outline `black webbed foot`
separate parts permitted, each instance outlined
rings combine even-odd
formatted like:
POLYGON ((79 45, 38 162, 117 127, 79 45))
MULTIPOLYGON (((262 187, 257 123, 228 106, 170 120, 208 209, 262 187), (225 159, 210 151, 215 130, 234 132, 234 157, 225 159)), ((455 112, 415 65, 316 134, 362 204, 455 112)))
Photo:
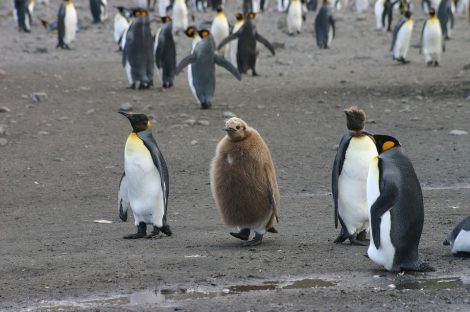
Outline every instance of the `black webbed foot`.
POLYGON ((138 230, 137 233, 133 234, 130 234, 123 237, 125 239, 138 239, 146 237, 146 225, 144 222, 140 222, 138 226, 138 230))
POLYGON ((249 239, 250 231, 249 229, 243 229, 238 232, 239 233, 235 232, 230 232, 230 235, 241 240, 247 241, 249 239))
POLYGON ((244 247, 248 247, 257 246, 261 244, 262 243, 263 235, 258 233, 256 233, 254 238, 250 241, 246 242, 241 245, 244 247))

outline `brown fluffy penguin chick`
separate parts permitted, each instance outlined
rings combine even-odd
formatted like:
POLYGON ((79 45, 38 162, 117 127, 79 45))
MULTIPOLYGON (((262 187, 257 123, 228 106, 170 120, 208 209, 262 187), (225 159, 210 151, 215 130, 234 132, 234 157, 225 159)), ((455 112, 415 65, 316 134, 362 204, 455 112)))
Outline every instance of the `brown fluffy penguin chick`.
POLYGON ((280 199, 275 170, 268 146, 257 131, 246 124, 243 120, 234 117, 228 120, 225 125, 226 136, 218 143, 215 156, 212 160, 210 174, 212 194, 219 209, 225 224, 232 227, 238 227, 239 231, 230 233, 233 237, 248 241, 251 229, 256 233, 253 240, 244 244, 244 246, 252 246, 260 244, 266 231, 276 233, 274 226, 278 221, 278 214, 280 199))
POLYGON ((352 132, 359 132, 363 130, 365 125, 366 115, 364 111, 355 106, 352 106, 345 110, 344 110, 347 120, 347 128, 352 132))

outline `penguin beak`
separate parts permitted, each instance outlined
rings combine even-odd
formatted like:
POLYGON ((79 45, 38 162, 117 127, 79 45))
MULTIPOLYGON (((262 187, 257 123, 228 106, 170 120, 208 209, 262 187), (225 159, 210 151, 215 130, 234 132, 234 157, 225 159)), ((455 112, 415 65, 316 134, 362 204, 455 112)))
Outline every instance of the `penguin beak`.
POLYGON ((229 127, 227 127, 223 128, 224 131, 229 132, 233 132, 237 131, 233 128, 229 127))
POLYGON ((131 119, 132 115, 131 113, 128 113, 122 110, 118 111, 118 113, 123 115, 124 116, 129 119, 130 117, 131 119))

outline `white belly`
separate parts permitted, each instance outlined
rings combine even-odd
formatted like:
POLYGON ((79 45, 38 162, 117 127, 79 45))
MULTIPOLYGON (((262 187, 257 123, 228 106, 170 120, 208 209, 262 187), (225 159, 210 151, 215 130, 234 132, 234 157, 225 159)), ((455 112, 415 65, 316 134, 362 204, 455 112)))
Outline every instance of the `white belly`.
MULTIPOLYGON (((390 236, 391 224, 391 219, 390 212, 388 211, 381 216, 380 231, 380 247, 376 249, 373 239, 373 232, 370 230, 370 244, 368 250, 368 255, 371 260, 378 264, 383 266, 388 270, 392 269, 395 253, 395 249, 392 244, 390 236)), ((371 167, 370 165, 367 181, 367 199, 369 210, 369 219, 370 217, 370 208, 375 202, 380 195, 379 182, 379 173, 377 163, 379 158, 374 158, 371 162, 371 167)))
POLYGON ((300 1, 296 1, 295 3, 291 3, 287 16, 287 22, 288 32, 291 34, 295 32, 299 32, 301 31, 302 21, 302 11, 300 1))
POLYGON ((68 4, 66 5, 65 16, 65 31, 64 40, 63 38, 64 43, 68 45, 69 44, 75 39, 75 35, 77 30, 77 13, 73 4, 68 4))
POLYGON ((184 30, 187 28, 188 22, 187 12, 187 8, 184 2, 175 1, 173 8, 173 14, 172 18, 173 22, 173 30, 175 31, 180 30, 184 30))
MULTIPOLYGON (((211 33, 213 36, 215 42, 216 48, 219 44, 219 43, 229 35, 229 27, 226 19, 222 19, 216 18, 212 24, 211 27, 211 33)), ((226 50, 229 45, 225 45, 220 51, 220 55, 225 55, 226 50)))
POLYGON ((135 148, 135 142, 130 144, 127 140, 125 152, 125 172, 128 183, 128 197, 134 216, 136 226, 141 222, 154 225, 159 227, 163 226, 162 220, 164 213, 164 205, 160 174, 154 164, 150 153, 141 142, 142 147, 135 148), (134 145, 134 147, 129 147, 129 145, 134 145))
POLYGON ((382 18, 383 13, 384 9, 384 0, 377 0, 374 6, 374 11, 376 22, 376 29, 378 30, 382 30, 383 27, 382 18))
POLYGON ((423 35, 423 54, 441 54, 442 50, 442 31, 439 23, 432 23, 428 22, 424 30, 423 35))
POLYGON ((349 234, 356 234, 369 228, 369 211, 367 201, 367 178, 369 169, 370 161, 378 155, 375 145, 371 139, 366 136, 351 139, 346 153, 344 162, 338 184, 339 193, 338 194, 338 207, 339 213, 348 230, 349 234))
MULTIPOLYGON (((128 27, 129 25, 126 19, 123 17, 119 14, 119 13, 115 15, 114 24, 114 39, 116 43, 118 43, 120 38, 121 38, 128 27)), ((121 39, 124 40, 124 39, 125 38, 121 39)))
POLYGON ((461 230, 461 231, 454 241, 452 248, 452 253, 463 252, 470 252, 470 231, 461 230))
POLYGON ((410 23, 406 22, 400 29, 397 35, 397 36, 395 44, 393 48, 393 54, 395 58, 397 58, 401 57, 406 58, 406 57, 410 44, 413 26, 412 23, 410 23))

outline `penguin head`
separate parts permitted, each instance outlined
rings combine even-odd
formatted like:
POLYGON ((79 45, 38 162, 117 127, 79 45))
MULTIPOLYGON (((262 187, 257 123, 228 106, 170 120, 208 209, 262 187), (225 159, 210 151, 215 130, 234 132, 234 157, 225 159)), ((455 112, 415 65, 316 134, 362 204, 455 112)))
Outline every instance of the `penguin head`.
POLYGON ((224 12, 223 7, 223 6, 219 4, 217 7, 216 12, 219 13, 223 13, 224 12))
POLYGON ((197 34, 198 36, 198 31, 196 27, 194 26, 190 26, 185 30, 185 34, 190 38, 194 38, 197 34))
POLYGON ((405 11, 404 16, 407 20, 408 19, 411 18, 412 14, 413 13, 409 11, 405 11))
POLYGON ((391 136, 385 135, 373 135, 373 137, 378 153, 381 154, 393 148, 401 146, 398 140, 395 138, 391 136))
POLYGON ((123 6, 115 6, 115 7, 121 15, 125 16, 125 7, 123 6))
POLYGON ((435 8, 430 8, 429 11, 429 15, 430 17, 434 17, 436 14, 435 8))
POLYGON ((247 19, 252 21, 253 20, 255 19, 256 15, 256 13, 252 12, 248 12, 247 15, 247 19))
POLYGON ((226 121, 225 126, 223 130, 227 132, 227 134, 230 139, 230 140, 235 142, 240 141, 246 138, 248 134, 247 130, 248 126, 245 121, 241 119, 236 117, 233 117, 226 121))
POLYGON ((167 16, 163 16, 162 18, 161 16, 162 23, 165 24, 170 23, 172 21, 171 17, 167 16))
POLYGON ((139 114, 129 113, 121 110, 121 111, 117 112, 125 116, 130 122, 134 132, 138 133, 139 132, 144 131, 152 127, 152 124, 147 115, 143 114, 139 114))
POLYGON ((235 16, 237 21, 243 21, 244 18, 242 13, 236 13, 235 16))
POLYGON ((210 35, 210 31, 206 29, 203 29, 198 32, 198 33, 201 38, 202 39, 203 39, 209 36, 210 35))
POLYGON ((352 131, 360 131, 364 129, 365 122, 366 118, 366 115, 364 111, 355 106, 353 106, 349 108, 344 110, 345 114, 346 114, 347 124, 347 128, 352 131))
POLYGON ((147 17, 149 15, 147 10, 146 10, 142 8, 134 8, 132 11, 132 16, 135 17, 147 17))

